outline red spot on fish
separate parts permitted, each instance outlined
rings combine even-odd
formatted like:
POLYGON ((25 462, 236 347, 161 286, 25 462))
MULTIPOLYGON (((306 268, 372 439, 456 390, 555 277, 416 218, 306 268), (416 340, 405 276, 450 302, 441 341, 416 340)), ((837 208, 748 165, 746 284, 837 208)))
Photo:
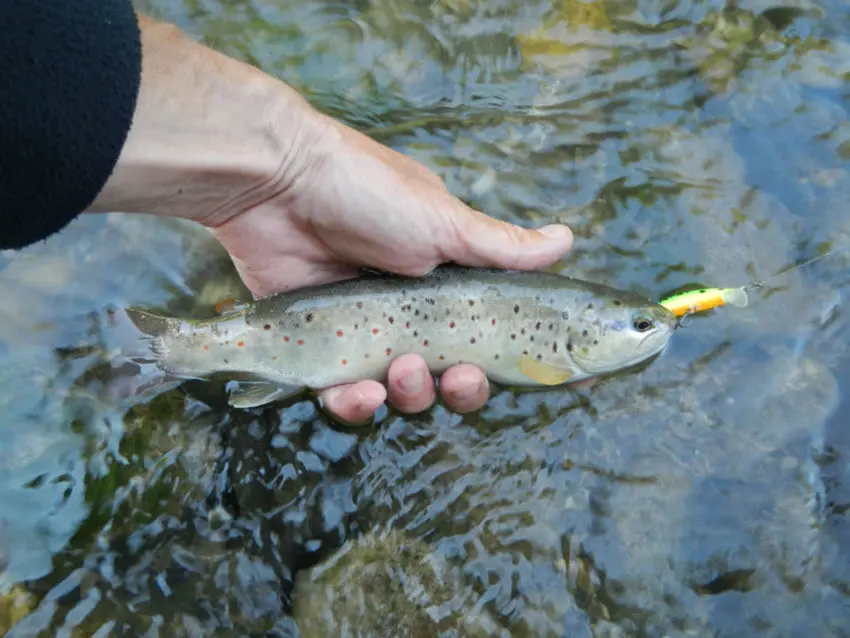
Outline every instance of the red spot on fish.
POLYGON ((269 324, 265 324, 264 326, 264 330, 269 331, 271 329, 271 325, 269 324))
POLYGON ((475 337, 471 337, 470 339, 470 343, 472 344, 476 343, 476 341, 475 337))
POLYGON ((429 343, 429 339, 428 341, 427 339, 423 341, 423 346, 428 347, 429 343))
POLYGON ((209 346, 204 344, 203 349, 207 351, 209 350, 209 346))
POLYGON ((495 318, 491 320, 491 323, 494 327, 496 324, 496 320, 495 318))
POLYGON ((336 334, 338 337, 342 337, 343 335, 343 331, 341 330, 337 330, 336 334))
POLYGON ((358 309, 362 308, 363 304, 362 302, 358 302, 357 301, 356 306, 358 309))
POLYGON ((394 322, 394 318, 391 316, 389 317, 388 318, 388 322, 391 324, 395 323, 394 322))
POLYGON ((375 336, 376 335, 379 333, 379 329, 375 328, 373 328, 372 332, 375 336))
POLYGON ((303 339, 298 339, 297 341, 297 345, 303 345, 304 343, 303 339))
POLYGON ((288 342, 290 341, 290 337, 288 336, 284 336, 283 339, 284 342, 288 342))
POLYGON ((279 358, 276 356, 272 356, 271 359, 273 361, 275 361, 279 358))
POLYGON ((456 324, 454 321, 452 321, 449 323, 449 327, 451 328, 455 328, 456 324))
POLYGON ((234 298, 230 298, 219 301, 215 306, 216 312, 221 313, 224 309, 233 307, 235 302, 234 298))
POLYGON ((385 352, 386 354, 386 356, 390 356, 391 352, 391 348, 386 348, 385 352))
POLYGON ((347 363, 348 363, 346 359, 342 359, 341 361, 342 365, 347 365, 347 363))
POLYGON ((439 355, 439 360, 445 360, 445 359, 444 355, 439 355))
POLYGON ((244 341, 239 341, 237 344, 238 347, 244 347, 245 343, 244 341))
POLYGON ((411 326, 410 322, 409 321, 405 323, 405 328, 409 329, 411 326))

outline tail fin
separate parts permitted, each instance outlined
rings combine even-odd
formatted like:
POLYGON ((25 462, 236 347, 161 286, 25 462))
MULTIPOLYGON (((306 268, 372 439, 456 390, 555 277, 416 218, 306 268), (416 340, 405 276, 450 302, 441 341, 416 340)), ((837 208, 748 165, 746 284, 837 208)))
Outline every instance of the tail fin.
POLYGON ((164 365, 167 357, 168 351, 164 338, 168 331, 174 320, 164 316, 158 315, 142 310, 130 308, 126 308, 125 313, 135 327, 145 336, 143 340, 146 342, 151 352, 161 365, 164 365))

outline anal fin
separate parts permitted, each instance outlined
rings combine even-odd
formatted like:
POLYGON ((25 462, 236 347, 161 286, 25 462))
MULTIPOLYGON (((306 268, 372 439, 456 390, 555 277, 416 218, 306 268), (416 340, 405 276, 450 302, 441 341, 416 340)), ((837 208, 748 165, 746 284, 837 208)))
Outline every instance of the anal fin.
POLYGON ((285 385, 262 381, 232 381, 227 384, 228 395, 228 404, 238 409, 248 409, 265 405, 294 396, 304 390, 303 386, 285 385))

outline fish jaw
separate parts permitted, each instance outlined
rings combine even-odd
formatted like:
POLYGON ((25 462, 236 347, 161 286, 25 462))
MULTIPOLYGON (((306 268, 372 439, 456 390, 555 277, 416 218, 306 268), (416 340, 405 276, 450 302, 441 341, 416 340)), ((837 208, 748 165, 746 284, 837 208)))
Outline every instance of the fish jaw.
POLYGON ((662 306, 649 301, 630 304, 622 304, 613 312, 609 312, 603 317, 590 323, 586 330, 589 334, 572 348, 573 359, 588 377, 600 376, 631 368, 656 357, 664 351, 676 329, 678 321, 674 313, 662 306))

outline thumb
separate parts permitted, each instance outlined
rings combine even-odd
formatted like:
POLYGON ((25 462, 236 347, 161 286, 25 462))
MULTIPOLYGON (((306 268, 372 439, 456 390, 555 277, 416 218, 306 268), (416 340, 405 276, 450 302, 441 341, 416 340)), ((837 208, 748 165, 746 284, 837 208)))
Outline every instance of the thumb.
POLYGON ((465 266, 528 270, 545 268, 564 257, 572 247, 573 235, 570 229, 563 225, 550 225, 537 229, 526 229, 511 223, 495 219, 465 206, 466 210, 459 211, 454 218, 454 236, 446 255, 448 259, 465 266))

